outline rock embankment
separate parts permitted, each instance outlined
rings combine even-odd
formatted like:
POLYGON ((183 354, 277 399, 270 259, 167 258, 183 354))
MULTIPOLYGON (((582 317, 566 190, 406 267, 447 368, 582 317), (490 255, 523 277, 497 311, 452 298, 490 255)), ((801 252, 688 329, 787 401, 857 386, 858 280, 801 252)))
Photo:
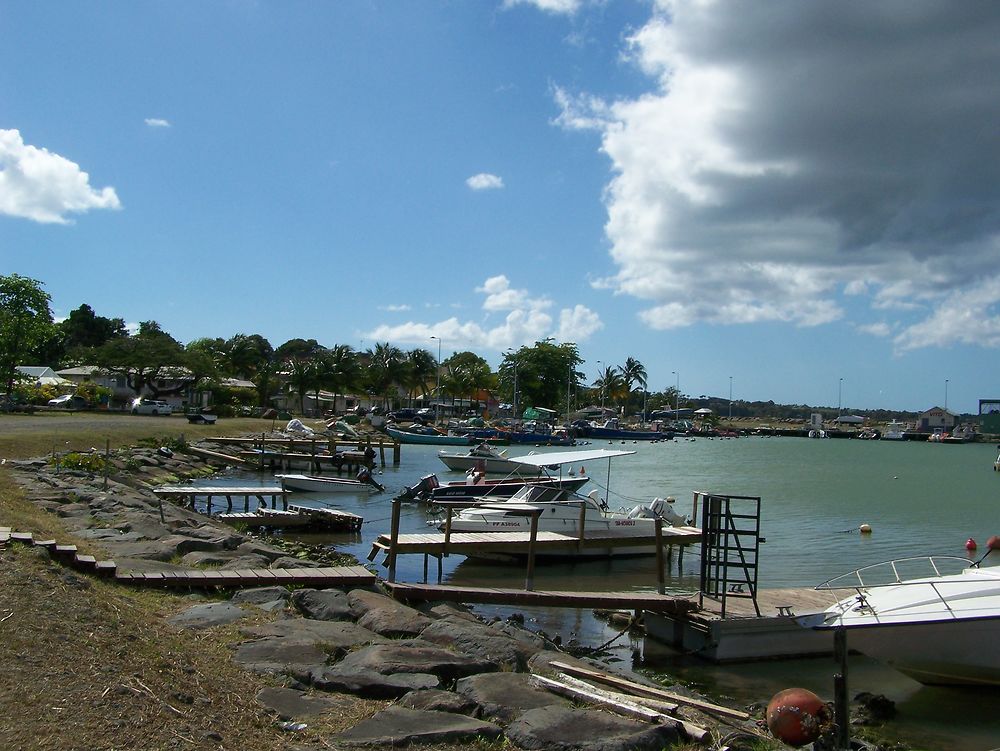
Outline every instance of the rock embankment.
MULTIPOLYGON (((689 738, 695 725, 713 725, 711 718, 682 708, 674 714, 685 721, 666 720, 653 724, 594 709, 584 709, 536 684, 531 674, 558 674, 549 663, 556 661, 607 669, 596 663, 574 660, 531 632, 509 622, 486 623, 458 605, 438 604, 415 609, 392 599, 377 589, 289 589, 278 586, 239 591, 229 600, 200 603, 170 618, 177 628, 204 630, 246 619, 256 622, 241 629, 245 640, 233 646, 233 659, 248 670, 275 677, 285 685, 263 690, 255 699, 293 728, 321 714, 338 712, 349 695, 391 701, 387 709, 326 740, 326 747, 391 746, 412 743, 447 743, 503 739, 522 749, 594 750, 660 749, 689 738), (260 625, 261 610, 274 619, 260 625)), ((306 562, 214 522, 202 514, 167 503, 160 504, 150 486, 187 479, 215 469, 197 457, 149 448, 116 455, 108 474, 55 467, 46 459, 15 463, 15 474, 34 503, 60 516, 77 537, 94 540, 117 561, 120 570, 161 570, 210 564, 220 568, 301 567, 306 562)))

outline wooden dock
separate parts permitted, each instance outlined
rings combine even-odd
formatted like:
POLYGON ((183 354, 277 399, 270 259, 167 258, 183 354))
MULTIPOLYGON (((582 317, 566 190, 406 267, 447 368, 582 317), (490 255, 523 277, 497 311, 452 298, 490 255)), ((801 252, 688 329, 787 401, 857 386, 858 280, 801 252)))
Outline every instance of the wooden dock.
MULTIPOLYGON (((485 556, 527 556, 532 534, 525 532, 452 532, 399 534, 394 545, 391 535, 381 534, 373 544, 370 560, 380 551, 388 552, 394 547, 396 555, 409 554, 485 556)), ((655 547, 658 541, 654 535, 636 537, 590 534, 581 539, 573 535, 555 532, 539 531, 535 534, 534 545, 536 555, 576 555, 590 551, 599 556, 610 548, 655 547)), ((700 542, 702 531, 693 527, 667 527, 662 529, 662 543, 668 547, 673 545, 684 546, 700 542)))
POLYGON ((722 617, 721 602, 704 596, 700 608, 677 614, 651 612, 645 620, 647 634, 654 639, 687 653, 695 653, 706 659, 717 662, 726 662, 824 655, 833 653, 832 633, 804 629, 795 622, 796 617, 823 611, 836 600, 830 593, 807 588, 757 589, 758 616, 751 599, 727 598, 726 615, 722 617))
POLYGON ((400 462, 400 444, 386 437, 375 440, 367 436, 363 438, 350 440, 323 437, 307 438, 270 438, 266 436, 252 437, 215 437, 207 440, 221 445, 248 446, 254 450, 251 454, 267 453, 269 448, 275 448, 274 454, 296 454, 300 456, 343 456, 342 465, 347 466, 346 460, 352 460, 352 465, 357 465, 359 458, 365 466, 373 467, 375 455, 379 457, 381 467, 386 467, 386 448, 391 449, 393 466, 398 466, 400 462))
POLYGON ((254 512, 218 514, 218 519, 229 524, 240 524, 248 528, 270 527, 275 528, 304 528, 357 532, 364 522, 361 516, 337 509, 308 507, 295 504, 290 504, 287 510, 260 508, 254 512))
POLYGON ((244 511, 250 511, 250 498, 257 499, 260 508, 268 505, 265 498, 269 497, 271 508, 277 508, 279 498, 283 509, 287 509, 287 499, 290 492, 281 486, 248 486, 244 487, 232 486, 174 486, 155 488, 153 492, 161 502, 161 518, 162 516, 162 498, 188 506, 194 510, 197 497, 205 497, 206 511, 210 516, 214 497, 226 498, 226 509, 230 514, 233 509, 233 498, 243 497, 244 511))
POLYGON ((564 591, 532 591, 520 589, 466 587, 448 585, 390 583, 386 585, 395 599, 406 602, 450 601, 463 603, 550 607, 614 609, 676 614, 691 611, 698 605, 692 598, 663 595, 652 592, 586 592, 564 591))

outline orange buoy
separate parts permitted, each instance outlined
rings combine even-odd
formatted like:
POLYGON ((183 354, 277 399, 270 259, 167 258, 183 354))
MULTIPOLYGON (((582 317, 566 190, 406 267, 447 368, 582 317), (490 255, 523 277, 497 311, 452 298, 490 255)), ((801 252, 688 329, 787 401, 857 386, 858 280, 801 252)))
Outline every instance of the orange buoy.
POLYGON ((965 549, 968 551, 975 551, 977 548, 977 544, 974 539, 970 537, 967 540, 965 544, 965 549))
POLYGON ((800 688, 790 688, 777 693, 769 702, 766 713, 766 720, 769 731, 782 742, 795 747, 799 747, 816 740, 833 719, 832 711, 817 695, 806 689, 800 688))

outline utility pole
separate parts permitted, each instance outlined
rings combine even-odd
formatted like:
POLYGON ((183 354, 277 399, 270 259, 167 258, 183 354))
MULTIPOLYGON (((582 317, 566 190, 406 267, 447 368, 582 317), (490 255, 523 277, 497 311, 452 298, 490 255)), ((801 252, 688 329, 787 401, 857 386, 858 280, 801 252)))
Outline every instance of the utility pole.
POLYGON ((431 335, 430 339, 438 341, 438 354, 436 372, 435 403, 435 425, 439 424, 440 383, 441 361, 441 347, 442 341, 440 337, 431 335))

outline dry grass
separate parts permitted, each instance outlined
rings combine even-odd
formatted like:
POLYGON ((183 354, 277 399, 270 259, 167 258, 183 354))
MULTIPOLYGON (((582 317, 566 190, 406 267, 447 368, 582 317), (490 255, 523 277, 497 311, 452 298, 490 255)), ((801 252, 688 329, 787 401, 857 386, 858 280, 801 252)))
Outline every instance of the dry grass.
MULTIPOLYGON (((0 748, 104 750, 131 749, 239 749, 243 751, 334 748, 331 736, 380 711, 387 703, 340 696, 337 711, 309 719, 307 730, 290 734, 280 729, 275 718, 253 699, 263 687, 283 684, 281 677, 262 677, 241 669, 232 659, 231 647, 242 640, 236 625, 201 631, 182 631, 166 623, 166 618, 193 605, 191 597, 169 592, 133 589, 72 571, 52 561, 44 551, 12 543, 0 548, 0 735, 0 748)), ((58 451, 104 446, 107 439, 115 449, 149 438, 205 437, 270 431, 270 420, 228 419, 215 426, 192 426, 182 419, 82 414, 0 415, 0 459, 17 459, 49 454, 55 445, 58 451)), ((13 480, 8 467, 0 466, 0 524, 77 545, 81 550, 102 557, 99 545, 74 539, 58 518, 33 505, 13 480)), ((460 746, 428 746, 428 751, 459 748, 484 749, 508 747, 503 742, 460 746)))

